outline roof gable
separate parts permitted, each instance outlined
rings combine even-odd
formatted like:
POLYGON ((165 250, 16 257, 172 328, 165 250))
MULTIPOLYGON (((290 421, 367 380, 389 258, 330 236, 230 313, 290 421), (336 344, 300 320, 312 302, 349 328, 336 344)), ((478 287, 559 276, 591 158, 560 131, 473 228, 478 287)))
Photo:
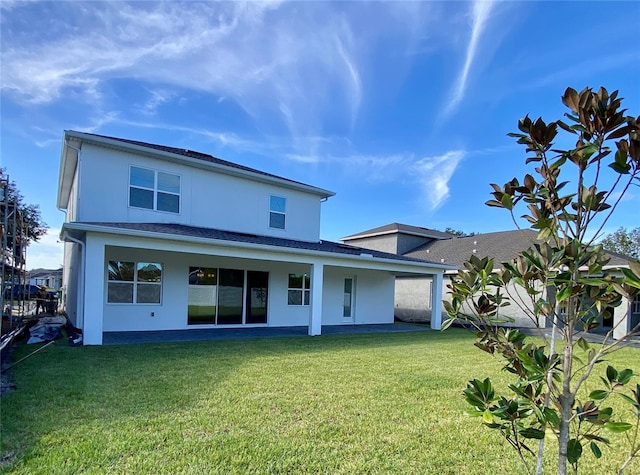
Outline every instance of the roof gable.
POLYGON ((393 234, 405 234, 439 240, 442 239, 451 239, 454 235, 440 231, 427 228, 408 225, 397 223, 392 223, 341 238, 342 241, 346 241, 371 237, 393 234))

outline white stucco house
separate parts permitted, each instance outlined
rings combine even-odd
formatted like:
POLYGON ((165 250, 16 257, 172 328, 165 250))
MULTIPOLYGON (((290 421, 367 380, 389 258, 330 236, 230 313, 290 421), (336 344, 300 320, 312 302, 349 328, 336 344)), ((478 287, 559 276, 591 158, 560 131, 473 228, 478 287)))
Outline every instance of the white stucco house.
POLYGON ((320 240, 321 203, 335 194, 329 191, 189 150, 72 131, 64 131, 56 205, 66 213, 60 236, 65 243, 63 274, 64 301, 69 319, 83 331, 83 344, 100 345, 106 332, 207 328, 307 326, 309 335, 321 335, 322 325, 348 325, 394 322, 394 287, 397 276, 424 276, 433 282, 431 326, 439 329, 441 317, 439 304, 444 271, 453 268, 449 265, 320 240))
MULTIPOLYGON (((481 258, 486 256, 493 257, 497 271, 501 268, 501 263, 510 261, 520 252, 527 249, 537 242, 537 232, 529 229, 492 232, 465 237, 459 237, 439 231, 421 227, 397 223, 393 223, 364 231, 342 238, 343 242, 356 246, 392 253, 408 257, 450 265, 455 268, 444 271, 444 291, 439 299, 434 299, 433 292, 440 292, 440 288, 435 289, 430 276, 410 275, 403 275, 396 278, 395 313, 398 320, 423 322, 429 321, 433 312, 443 312, 442 299, 449 299, 447 286, 472 254, 481 258), (435 300, 439 300, 436 307, 431 305, 435 300)), ((611 310, 612 318, 600 318, 601 330, 614 329, 614 338, 620 338, 640 323, 640 294, 631 303, 627 301, 611 310)), ((511 326, 524 327, 544 326, 548 324, 542 317, 539 322, 530 321, 516 304, 502 308, 502 315, 513 320, 511 326)), ((609 258, 608 268, 628 267, 630 258, 613 253, 607 253, 609 258)), ((512 285, 508 291, 513 295, 523 291, 512 285)), ((527 298, 522 298, 521 302, 527 302, 527 298)))

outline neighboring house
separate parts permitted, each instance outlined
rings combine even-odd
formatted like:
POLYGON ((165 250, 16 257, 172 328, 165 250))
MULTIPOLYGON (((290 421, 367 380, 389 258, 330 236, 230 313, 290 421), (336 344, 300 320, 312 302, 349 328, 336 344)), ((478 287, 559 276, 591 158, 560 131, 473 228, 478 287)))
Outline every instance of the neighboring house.
MULTIPOLYGON (((390 323, 394 321, 394 278, 405 275, 429 276, 435 287, 442 286, 443 273, 452 266, 320 240, 320 204, 335 194, 329 191, 184 149, 66 130, 63 139, 57 204, 67 215, 60 234, 65 243, 63 288, 67 314, 72 322, 83 330, 84 344, 102 344, 104 332, 268 326, 308 326, 309 335, 319 335, 323 325, 390 323)), ((440 326, 439 295, 437 291, 431 322, 434 329, 440 326)))
POLYGON ((62 279, 63 269, 47 269, 37 268, 39 269, 34 269, 29 272, 29 283, 32 285, 43 286, 56 291, 62 287, 62 279))
MULTIPOLYGON (((467 237, 459 237, 430 229, 395 223, 341 238, 346 243, 362 247, 396 253, 403 256, 455 266, 456 270, 446 270, 442 298, 434 298, 431 278, 424 276, 399 276, 396 280, 395 303, 395 318, 406 321, 429 321, 433 307, 430 303, 440 300, 436 310, 442 312, 441 301, 449 298, 447 286, 466 261, 474 254, 481 258, 488 256, 493 258, 497 270, 501 264, 515 258, 522 251, 532 246, 537 240, 537 233, 532 230, 517 230, 479 234, 467 237)), ((608 329, 620 322, 616 327, 614 337, 619 338, 640 322, 640 295, 633 302, 628 313, 629 306, 624 303, 614 309, 613 318, 601 320, 602 328, 608 329)), ((538 322, 530 321, 515 303, 500 310, 502 315, 513 319, 513 325, 523 327, 544 326, 546 323, 543 318, 538 322)), ((608 253, 611 259, 607 267, 621 267, 628 266, 629 257, 608 253)), ((517 288, 511 287, 509 291, 517 296, 517 288)))

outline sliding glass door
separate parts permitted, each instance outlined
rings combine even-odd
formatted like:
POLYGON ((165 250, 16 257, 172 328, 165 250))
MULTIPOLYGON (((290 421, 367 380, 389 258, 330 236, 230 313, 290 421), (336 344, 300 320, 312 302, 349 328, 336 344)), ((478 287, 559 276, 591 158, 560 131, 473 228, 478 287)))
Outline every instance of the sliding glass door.
POLYGON ((247 309, 246 316, 246 323, 252 324, 267 323, 267 304, 268 282, 268 273, 257 271, 247 271, 247 290, 246 305, 247 309))
POLYGON ((217 296, 217 268, 212 268, 190 267, 189 271, 188 290, 188 325, 205 324, 216 324, 217 296))
POLYGON ((244 271, 240 270, 226 269, 219 269, 219 278, 218 313, 217 324, 243 324, 243 301, 244 279, 244 271))
POLYGON ((188 325, 210 324, 225 325, 262 324, 267 323, 268 272, 248 271, 233 269, 226 269, 191 267, 189 274, 188 313, 188 325))

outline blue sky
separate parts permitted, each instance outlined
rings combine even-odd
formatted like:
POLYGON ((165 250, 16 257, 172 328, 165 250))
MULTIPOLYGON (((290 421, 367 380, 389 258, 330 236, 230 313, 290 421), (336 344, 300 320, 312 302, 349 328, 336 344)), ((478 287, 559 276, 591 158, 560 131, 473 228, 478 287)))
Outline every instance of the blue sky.
MULTIPOLYGON (((149 2, 20 2, 5 0, 0 3, 1 49, 1 163, 29 202, 39 204, 51 231, 40 243, 30 246, 28 268, 61 266, 61 245, 55 242, 64 217, 55 204, 62 131, 70 129, 193 149, 337 192, 322 208, 321 238, 331 240, 393 221, 443 230, 446 226, 480 233, 514 228, 507 213, 485 206, 492 182, 501 183, 524 175, 524 151, 506 136, 525 114, 555 121, 565 112, 559 98, 567 86, 619 89, 629 112, 640 115, 640 51, 637 47, 640 2, 256 2, 245 3, 149 2)), ((605 230, 640 225, 640 190, 632 189, 605 230)))

